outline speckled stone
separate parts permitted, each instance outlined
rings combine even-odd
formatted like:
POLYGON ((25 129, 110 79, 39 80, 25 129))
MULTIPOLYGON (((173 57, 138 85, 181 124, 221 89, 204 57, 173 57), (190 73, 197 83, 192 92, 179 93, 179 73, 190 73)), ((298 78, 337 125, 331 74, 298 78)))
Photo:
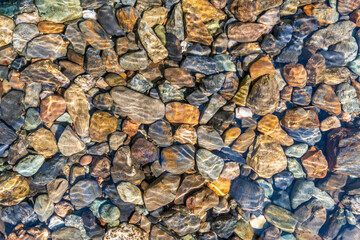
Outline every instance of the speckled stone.
POLYGON ((145 232, 136 226, 131 224, 125 223, 121 223, 120 226, 119 226, 115 228, 111 228, 106 232, 104 236, 104 240, 145 240, 147 239, 146 232, 145 232))
POLYGON ((2 47, 10 43, 12 39, 13 32, 15 27, 15 25, 14 21, 10 18, 6 16, 2 15, 0 15, 0 26, 1 24, 0 31, 0 47, 2 47))
POLYGON ((82 9, 80 5, 80 1, 78 0, 57 0, 53 1, 49 0, 36 0, 36 6, 38 9, 42 18, 45 20, 51 21, 56 23, 60 23, 68 21, 82 17, 82 9))
POLYGON ((13 206, 18 204, 24 200, 27 196, 29 192, 30 189, 29 184, 29 180, 26 178, 20 175, 13 172, 6 172, 0 176, 0 182, 2 187, 0 193, 0 204, 4 206, 13 206))
POLYGON ((144 138, 138 138, 133 144, 131 147, 131 152, 134 158, 139 164, 144 165, 159 160, 159 149, 153 144, 144 138))

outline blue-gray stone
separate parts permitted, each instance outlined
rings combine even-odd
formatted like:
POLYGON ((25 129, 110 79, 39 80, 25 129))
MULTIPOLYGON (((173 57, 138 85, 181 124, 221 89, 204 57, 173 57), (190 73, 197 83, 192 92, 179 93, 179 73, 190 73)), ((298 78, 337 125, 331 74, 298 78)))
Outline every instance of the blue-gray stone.
POLYGON ((181 65, 181 69, 182 68, 186 69, 189 73, 201 73, 206 75, 210 75, 214 74, 218 72, 217 61, 212 58, 203 56, 187 56, 184 60, 181 65))
POLYGON ((34 175, 40 168, 44 162, 45 160, 44 156, 40 155, 28 155, 20 160, 16 165, 15 168, 16 172, 20 173, 22 176, 29 177, 34 175))

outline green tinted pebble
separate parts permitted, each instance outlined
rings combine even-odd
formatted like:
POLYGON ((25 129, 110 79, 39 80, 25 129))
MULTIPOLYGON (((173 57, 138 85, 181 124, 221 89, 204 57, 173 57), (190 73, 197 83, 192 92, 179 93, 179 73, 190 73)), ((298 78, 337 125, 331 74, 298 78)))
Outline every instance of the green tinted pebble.
POLYGON ((306 176, 304 172, 300 163, 294 158, 287 158, 288 166, 289 171, 293 173, 295 179, 296 178, 304 178, 306 176))
POLYGON ((265 216, 266 220, 275 226, 286 232, 292 233, 295 229, 295 227, 298 221, 294 217, 292 213, 285 209, 274 205, 268 205, 265 210, 265 216))
POLYGON ((157 36, 163 44, 164 46, 166 43, 166 36, 165 27, 162 25, 157 25, 154 29, 154 31, 157 36))
POLYGON ((268 182, 263 179, 259 179, 255 181, 256 184, 260 186, 260 187, 264 189, 264 191, 265 197, 270 198, 271 198, 271 195, 272 197, 274 191, 271 183, 268 182))
POLYGON ((58 23, 62 23, 68 21, 82 17, 82 9, 80 5, 80 0, 35 0, 35 3, 38 9, 43 20, 46 20, 58 23))
POLYGON ((288 157, 300 158, 306 153, 308 149, 308 145, 306 143, 303 143, 299 144, 295 144, 287 148, 286 147, 285 154, 288 157))
POLYGON ((120 212, 119 208, 111 204, 105 204, 101 206, 100 211, 100 217, 104 222, 111 223, 118 221, 120 217, 120 212))
POLYGON ((29 177, 33 175, 37 172, 44 162, 45 160, 44 156, 40 155, 29 155, 25 157, 18 162, 15 168, 17 172, 23 176, 28 177, 29 177))
POLYGON ((37 110, 33 108, 29 108, 26 113, 25 121, 24 126, 25 130, 30 131, 35 129, 40 125, 42 121, 41 122, 40 114, 37 110))
POLYGON ((214 58, 216 61, 219 71, 220 72, 226 71, 229 72, 236 72, 236 65, 232 61, 230 56, 226 54, 220 54, 215 56, 214 57, 214 58))

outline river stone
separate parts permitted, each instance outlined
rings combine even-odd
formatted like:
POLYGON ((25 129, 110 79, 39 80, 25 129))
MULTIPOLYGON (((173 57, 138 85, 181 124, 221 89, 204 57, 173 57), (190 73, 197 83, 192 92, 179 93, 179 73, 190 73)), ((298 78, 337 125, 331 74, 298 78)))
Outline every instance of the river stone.
POLYGON ((240 177, 236 178, 232 182, 229 194, 241 207, 243 210, 248 211, 256 211, 260 209, 261 209, 264 202, 265 195, 264 194, 264 189, 259 186, 240 177))
POLYGON ((286 232, 287 232, 291 233, 295 231, 296 224, 298 223, 298 220, 294 217, 292 213, 280 207, 274 205, 270 205, 265 208, 265 216, 266 220, 275 226, 286 232))
POLYGON ((58 141, 58 146, 61 153, 65 156, 70 156, 85 150, 86 146, 85 145, 73 131, 69 125, 68 125, 63 132, 60 137, 58 141))
POLYGON ((34 148, 37 153, 42 155, 46 158, 50 157, 58 152, 58 149, 55 137, 51 131, 42 127, 34 132, 28 135, 27 140, 30 146, 34 148))
POLYGON ((65 113, 66 107, 65 99, 57 95, 51 95, 41 101, 40 108, 41 120, 44 122, 45 126, 49 127, 50 128, 58 117, 65 113))
POLYGON ((278 104, 280 96, 279 95, 279 88, 278 84, 273 75, 264 75, 257 80, 254 84, 248 96, 247 102, 247 106, 256 114, 263 116, 270 113, 274 112, 274 111, 278 104))
POLYGON ((182 103, 178 102, 171 102, 173 103, 168 103, 166 106, 166 118, 170 123, 174 124, 183 123, 192 125, 196 125, 198 124, 200 112, 198 108, 189 104, 182 103))
POLYGON ((186 175, 183 180, 181 184, 176 193, 176 196, 174 202, 176 204, 184 204, 184 200, 187 196, 189 194, 196 190, 197 190, 203 187, 205 183, 205 179, 202 175, 198 174, 192 174, 190 175, 186 175))
POLYGON ((297 226, 297 229, 301 231, 305 231, 309 232, 314 235, 317 235, 320 229, 324 224, 326 220, 327 215, 326 210, 322 204, 318 201, 314 199, 308 203, 299 207, 295 212, 294 215, 299 222, 297 226))
POLYGON ((197 131, 198 141, 198 145, 203 148, 205 148, 211 151, 214 150, 220 150, 224 147, 224 143, 223 140, 218 132, 211 126, 206 125, 202 125, 198 127, 197 131))
POLYGON ((7 206, 13 206, 18 204, 24 200, 28 195, 30 189, 29 184, 29 180, 22 176, 13 172, 6 171, 6 172, 1 175, 0 178, 1 189, 0 194, 0 205, 7 206))
POLYGON ((75 52, 79 53, 82 55, 86 54, 85 53, 86 44, 86 40, 82 37, 81 33, 71 25, 69 25, 66 27, 65 36, 70 42, 75 52))
POLYGON ((36 0, 35 2, 38 9, 43 20, 51 21, 57 23, 61 23, 82 17, 82 9, 80 5, 80 0, 36 0))
POLYGON ((307 151, 308 149, 308 145, 304 143, 300 143, 302 144, 296 144, 291 146, 287 148, 286 147, 285 154, 288 158, 289 157, 301 158, 307 151))
POLYGON ((31 40, 27 45, 25 56, 28 58, 38 58, 45 59, 50 58, 55 59, 60 58, 66 56, 67 48, 67 46, 65 42, 59 34, 46 34, 37 37, 31 40))
POLYGON ((44 162, 38 171, 33 177, 33 179, 32 184, 38 187, 42 187, 44 186, 55 179, 61 173, 62 169, 65 165, 66 164, 68 159, 65 157, 61 155, 55 155, 55 156, 51 158, 51 159, 44 162))
POLYGON ((10 126, 13 126, 20 119, 23 112, 22 104, 21 104, 24 98, 24 93, 21 91, 16 90, 12 90, 2 97, 0 105, 1 115, 1 119, 5 122, 10 126))
POLYGON ((151 138, 151 139, 155 141, 155 143, 161 147, 167 147, 172 145, 173 141, 172 130, 171 126, 169 122, 165 120, 160 120, 150 125, 148 132, 148 133, 151 138))
POLYGON ((251 148, 250 146, 249 152, 247 156, 247 163, 260 177, 269 178, 278 173, 286 169, 287 165, 287 160, 282 148, 279 144, 274 141, 271 137, 265 135, 261 135, 257 137, 256 142, 251 148))
POLYGON ((230 24, 227 29, 227 31, 229 39, 239 42, 244 43, 250 42, 254 42, 264 34, 267 30, 267 26, 263 24, 259 23, 242 23, 238 22, 236 23, 230 24))
POLYGON ((82 240, 81 233, 79 229, 71 227, 63 227, 61 228, 56 230, 51 233, 51 236, 53 240, 82 240))
POLYGON ((134 158, 139 164, 144 165, 159 160, 159 149, 153 144, 144 138, 138 138, 133 144, 131 147, 131 152, 134 158))
POLYGON ((327 111, 331 114, 339 115, 341 112, 341 106, 337 96, 336 95, 332 88, 328 85, 323 84, 319 86, 319 87, 315 92, 312 98, 312 104, 318 107, 323 110, 327 111))
POLYGON ((166 49, 160 40, 152 29, 150 25, 143 20, 141 20, 138 27, 138 31, 139 37, 144 47, 147 52, 150 59, 155 63, 157 63, 164 59, 168 56, 168 53, 166 49))
POLYGON ((140 16, 140 14, 137 9, 132 6, 130 6, 123 8, 119 8, 116 13, 116 16, 119 24, 121 28, 127 32, 132 32, 133 29, 137 21, 137 20, 140 16))
POLYGON ((161 216, 166 226, 170 229, 174 231, 180 236, 184 236, 188 234, 193 233, 199 230, 200 228, 200 218, 194 214, 188 209, 182 206, 178 206, 180 207, 174 207, 161 214, 161 216))
POLYGON ((15 168, 15 170, 23 176, 25 177, 29 177, 35 174, 39 169, 43 163, 44 163, 45 159, 42 155, 28 155, 20 160, 16 165, 15 168))
POLYGON ((10 43, 12 39, 13 32, 15 27, 14 21, 10 18, 3 15, 0 15, 0 47, 2 47, 10 43))
POLYGON ((171 173, 176 174, 181 174, 193 168, 195 164, 194 155, 195 157, 195 148, 194 146, 189 144, 184 144, 186 145, 176 145, 165 148, 161 151, 161 167, 165 170, 171 173))
POLYGON ((155 99, 134 91, 122 86, 118 86, 111 89, 110 93, 121 115, 127 116, 136 121, 142 123, 146 124, 150 124, 158 120, 163 118, 165 114, 165 107, 163 103, 159 100, 155 99))
POLYGON ((25 49, 27 43, 32 39, 38 35, 39 35, 39 31, 36 25, 35 24, 21 23, 16 26, 14 30, 13 37, 12 39, 13 43, 14 50, 22 54, 25 49))
POLYGON ((170 17, 166 23, 166 32, 175 35, 180 41, 184 40, 185 36, 184 30, 183 13, 182 8, 180 3, 176 4, 171 13, 170 17))
POLYGON ((114 45, 113 41, 109 38, 105 30, 101 27, 99 23, 94 20, 85 20, 79 24, 79 27, 86 41, 94 48, 99 50, 103 50, 108 48, 112 48, 114 45))
POLYGON ((66 104, 67 110, 74 124, 75 129, 78 135, 82 137, 90 136, 89 135, 89 122, 90 118, 88 106, 88 102, 84 92, 81 89, 78 85, 74 84, 73 84, 65 91, 64 96, 66 104))
POLYGON ((111 168, 111 175, 114 182, 116 183, 123 180, 125 181, 129 181, 132 183, 136 184, 140 184, 141 182, 145 177, 143 172, 140 167, 140 166, 135 160, 131 154, 130 148, 127 146, 123 146, 119 148, 115 154, 113 161, 113 165, 111 168))
POLYGON ((21 223, 26 224, 34 222, 38 220, 33 208, 29 203, 25 202, 22 202, 15 206, 4 207, 1 212, 0 215, 1 220, 7 223, 9 223, 13 225, 16 225, 21 222, 21 223))
POLYGON ((49 198, 47 194, 42 194, 37 197, 34 206, 34 211, 38 216, 39 220, 42 222, 46 222, 49 217, 53 214, 54 210, 54 205, 52 201, 49 198))
POLYGON ((186 207, 192 211, 192 212, 200 217, 204 215, 207 211, 213 208, 219 204, 219 198, 216 193, 209 188, 205 187, 200 190, 192 194, 186 200, 186 207))
POLYGON ((291 194, 290 196, 292 208, 295 209, 303 203, 311 199, 315 192, 316 187, 315 186, 313 182, 304 180, 300 180, 296 181, 291 192, 291 194))
POLYGON ((201 124, 207 124, 210 120, 220 108, 224 106, 226 103, 227 102, 225 98, 219 94, 218 93, 214 93, 212 96, 205 109, 201 116, 200 123, 201 124))
POLYGON ((114 228, 111 228, 106 232, 104 236, 104 240, 144 240, 148 239, 146 232, 134 225, 126 223, 121 223, 118 227, 114 228))
POLYGON ((211 182, 215 181, 219 178, 220 174, 221 173, 224 166, 224 162, 223 159, 217 156, 209 151, 205 149, 199 149, 196 153, 196 163, 199 173, 207 180, 211 182))
POLYGON ((143 205, 142 193, 140 189, 136 186, 133 184, 129 182, 122 182, 118 185, 117 186, 117 190, 120 196, 123 201, 139 205, 143 205))
POLYGON ((194 14, 203 22, 208 22, 212 20, 224 20, 226 16, 225 13, 220 10, 215 8, 211 3, 205 0, 198 0, 200 1, 192 0, 184 0, 182 3, 182 9, 185 14, 194 14))
POLYGON ((234 232, 237 225, 238 219, 232 215, 230 214, 225 214, 218 216, 211 224, 211 230, 215 232, 217 236, 226 239, 228 239, 233 233, 234 232))
POLYGON ((102 27, 105 29, 108 34, 117 36, 121 36, 125 35, 125 31, 122 30, 119 25, 115 16, 112 6, 108 5, 103 5, 98 11, 98 20, 102 27))
POLYGON ((92 141, 97 142, 103 142, 107 141, 108 137, 108 135, 116 131, 117 125, 117 119, 109 113, 107 112, 100 111, 96 111, 91 117, 90 124, 90 136, 92 141))
POLYGON ((54 203, 59 203, 65 193, 68 189, 69 184, 67 180, 62 178, 58 178, 53 181, 52 181, 48 184, 47 185, 47 189, 49 197, 54 203))
POLYGON ((72 205, 74 205, 76 209, 80 209, 85 207, 92 203, 97 197, 101 196, 102 192, 101 189, 96 181, 88 179, 86 179, 78 182, 73 186, 71 187, 70 192, 70 198, 72 205))
POLYGON ((103 204, 100 208, 100 216, 101 220, 111 225, 116 224, 114 225, 118 224, 118 220, 120 217, 120 211, 118 207, 111 204, 103 204))
POLYGON ((164 173, 158 178, 150 184, 144 192, 144 200, 147 211, 153 211, 172 202, 176 195, 176 191, 180 183, 180 176, 167 173, 164 173))

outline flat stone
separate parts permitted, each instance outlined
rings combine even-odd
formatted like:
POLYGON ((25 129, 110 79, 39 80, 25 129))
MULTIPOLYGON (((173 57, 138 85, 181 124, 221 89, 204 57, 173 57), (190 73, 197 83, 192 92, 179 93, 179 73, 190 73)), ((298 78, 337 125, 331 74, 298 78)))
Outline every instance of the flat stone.
POLYGON ((287 232, 291 233, 295 231, 295 227, 298 222, 296 218, 294 217, 292 213, 280 207, 274 205, 270 205, 265 208, 265 216, 266 220, 275 226, 286 232, 287 232))
POLYGON ((65 156, 70 156, 79 152, 84 151, 86 147, 85 145, 73 131, 70 126, 67 126, 61 135, 58 142, 58 146, 61 153, 65 156))
POLYGON ((30 189, 29 185, 29 181, 24 177, 20 175, 13 172, 6 171, 1 177, 0 175, 0 182, 2 187, 0 193, 0 204, 4 206, 13 206, 18 204, 24 200, 26 198, 28 194, 30 189))
POLYGON ((131 152, 134 158, 139 164, 144 165, 159 160, 159 149, 153 144, 144 138, 138 138, 133 144, 131 147, 131 152))
POLYGON ((90 123, 90 136, 92 141, 97 142, 103 142, 108 140, 108 135, 116 131, 117 125, 117 119, 113 116, 110 113, 101 111, 97 111, 91 116, 90 123))
POLYGON ((22 114, 23 114, 23 109, 21 105, 22 102, 24 98, 24 93, 21 91, 16 90, 12 90, 2 97, 0 105, 1 115, 1 119, 5 122, 10 126, 13 126, 20 119, 22 114))
POLYGON ((70 227, 63 227, 61 228, 56 230, 51 233, 51 235, 52 239, 57 240, 80 240, 82 239, 80 230, 76 228, 70 227))
POLYGON ((267 30, 267 26, 263 24, 257 23, 233 23, 228 26, 227 31, 229 39, 236 41, 241 43, 254 42, 262 36, 267 30))
POLYGON ((250 71, 251 79, 254 80, 261 76, 268 74, 272 75, 275 74, 275 69, 272 62, 271 61, 268 56, 267 56, 259 58, 256 62, 255 62, 251 64, 249 71, 250 71))
POLYGON ((34 212, 34 211, 33 207, 28 203, 26 202, 22 202, 17 205, 14 206, 4 207, 0 215, 1 220, 7 223, 9 223, 13 225, 17 225, 18 223, 29 224, 27 223, 32 223, 38 220, 37 216, 34 212))
POLYGON ((198 139, 198 143, 200 147, 205 148, 211 151, 214 150, 220 150, 224 147, 224 143, 220 135, 213 127, 205 125, 202 125, 198 127, 197 132, 198 139))
POLYGON ((32 185, 36 186, 37 187, 44 187, 50 182, 56 179, 58 175, 62 172, 62 168, 64 167, 67 162, 67 158, 61 155, 55 155, 55 156, 48 160, 44 162, 38 171, 33 177, 32 185))
POLYGON ((321 109, 333 114, 338 115, 341 113, 341 106, 339 101, 333 90, 330 86, 323 84, 319 86, 319 87, 315 92, 313 96, 312 101, 313 105, 317 106, 321 109))
POLYGON ((231 185, 230 192, 230 196, 240 205, 243 210, 248 211, 255 211, 261 209, 264 202, 264 197, 265 199, 263 188, 240 177, 239 177, 235 179, 234 179, 231 185))
POLYGON ((191 42, 195 42, 208 46, 213 42, 213 38, 211 34, 202 21, 194 14, 186 14, 185 17, 185 23, 186 36, 187 36, 185 40, 191 42))
POLYGON ((61 97, 57 95, 51 95, 41 101, 40 108, 41 120, 44 122, 45 126, 49 127, 50 128, 58 117, 59 117, 65 112, 66 108, 66 104, 64 98, 61 97))
POLYGON ((26 57, 29 58, 40 58, 44 59, 51 58, 55 59, 66 56, 67 47, 65 42, 63 40, 60 35, 56 34, 44 34, 46 35, 39 36, 31 40, 28 44, 26 50, 26 57))
POLYGON ((54 210, 54 205, 52 201, 49 198, 47 194, 42 194, 37 197, 34 206, 34 211, 38 216, 39 220, 42 222, 46 222, 49 217, 53 214, 54 210))
POLYGON ((2 15, 0 15, 0 25, 2 26, 0 29, 0 47, 2 47, 10 43, 12 39, 13 32, 15 27, 15 25, 14 21, 10 18, 6 16, 2 15))
POLYGON ((106 69, 104 64, 101 58, 100 53, 101 51, 91 47, 88 47, 86 51, 86 58, 85 65, 86 73, 96 77, 99 77, 105 74, 106 73, 106 69))
POLYGON ((2 121, 0 121, 0 144, 10 145, 13 141, 15 141, 17 137, 16 133, 13 129, 9 127, 2 121))
POLYGON ((111 5, 103 5, 98 11, 98 20, 101 25, 106 31, 109 35, 121 36, 125 35, 125 31, 122 29, 120 27, 115 16, 113 9, 111 5))
POLYGON ((56 23, 49 21, 40 21, 42 22, 38 23, 38 28, 40 32, 47 34, 51 34, 62 33, 64 31, 65 27, 65 25, 60 23, 56 23))
POLYGON ((163 118, 165 114, 165 107, 161 101, 136 92, 125 87, 121 86, 117 86, 110 91, 110 94, 114 100, 117 105, 116 105, 122 115, 127 116, 136 121, 146 124, 150 124, 154 122, 159 119, 163 118))
POLYGON ((251 129, 247 129, 244 133, 239 136, 234 143, 230 149, 239 153, 245 153, 248 149, 250 145, 254 142, 256 136, 254 131, 251 129))
POLYGON ((92 203, 94 200, 102 194, 101 189, 96 181, 88 179, 84 180, 81 180, 71 187, 70 192, 70 198, 72 205, 74 205, 76 209, 80 209, 85 207, 92 203))
POLYGON ((202 114, 200 120, 199 124, 207 124, 210 120, 216 113, 219 109, 225 105, 227 101, 226 100, 224 97, 217 93, 216 93, 214 94, 213 94, 210 100, 202 114))
POLYGON ((313 145, 301 159, 303 165, 305 169, 308 176, 310 177, 319 178, 323 178, 326 176, 328 167, 328 163, 326 159, 321 150, 317 149, 316 149, 313 145))
POLYGON ((42 155, 29 155, 23 158, 16 164, 15 169, 18 173, 25 177, 29 177, 33 175, 39 170, 43 163, 44 163, 45 159, 42 155))
POLYGON ((85 94, 78 85, 74 84, 73 84, 65 91, 64 96, 66 104, 67 110, 74 124, 75 129, 78 135, 82 137, 85 137, 89 135, 89 123, 90 117, 88 107, 88 103, 85 94))
MULTIPOLYGON (((53 181, 52 181, 48 184, 47 185, 47 190, 49 198, 52 202, 56 203, 60 202, 63 196, 68 189, 69 184, 67 180, 62 178, 58 178, 53 181)), ((55 210, 56 212, 56 209, 55 210)))
POLYGON ((165 212, 161 215, 166 226, 170 229, 174 231, 180 236, 184 236, 188 234, 194 233, 200 229, 200 218, 191 212, 191 211, 184 207, 173 207, 165 212))
POLYGON ((118 73, 124 72, 124 71, 120 65, 118 60, 118 56, 115 51, 114 49, 110 48, 103 50, 101 56, 103 63, 107 72, 118 73))
POLYGON ((277 106, 280 98, 279 93, 279 87, 273 75, 264 75, 257 80, 254 84, 248 96, 247 101, 247 106, 256 114, 263 116, 273 112, 277 106))
POLYGON ((156 35, 149 25, 143 20, 139 23, 138 31, 139 37, 150 59, 155 63, 157 63, 164 59, 168 56, 168 53, 166 49, 160 40, 156 35))
POLYGON ((176 204, 184 204, 184 201, 187 196, 191 193, 203 187, 205 183, 205 179, 202 175, 198 174, 192 174, 190 175, 186 175, 181 183, 181 184, 177 190, 176 195, 174 202, 176 204))
POLYGON ((58 66, 50 61, 51 60, 42 60, 34 63, 30 65, 23 70, 20 75, 20 81, 21 81, 28 84, 31 83, 50 83, 54 84, 59 87, 63 87, 67 86, 70 82, 70 80, 60 71, 58 66))
POLYGON ((185 0, 182 4, 182 9, 185 14, 194 14, 203 22, 208 22, 212 20, 224 20, 226 16, 225 13, 220 10, 215 8, 211 3, 205 0, 196 1, 194 0, 185 0))
POLYGON ((182 63, 180 67, 185 69, 190 73, 201 73, 206 75, 210 75, 214 74, 218 72, 218 68, 216 60, 212 58, 204 56, 187 56, 182 63))
POLYGON ((226 239, 230 237, 234 232, 237 225, 237 218, 230 214, 225 214, 218 216, 211 224, 211 228, 216 234, 218 236, 226 239))
POLYGON ((358 1, 340 0, 337 7, 338 12, 343 15, 346 15, 350 13, 354 10, 358 8, 360 6, 360 2, 358 1))
POLYGON ((190 210, 196 215, 200 217, 201 216, 206 213, 206 212, 219 204, 219 198, 213 191, 206 187, 205 187, 200 190, 192 194, 191 195, 191 196, 186 199, 186 207, 190 210))
POLYGON ((37 153, 42 155, 46 158, 50 157, 58 152, 58 149, 55 137, 51 131, 42 127, 34 132, 28 135, 27 140, 30 146, 34 148, 34 149, 37 153))
POLYGON ((193 168, 195 164, 195 147, 189 144, 185 144, 187 145, 175 145, 170 147, 164 148, 161 152, 161 167, 168 172, 172 173, 173 174, 181 174, 193 168))
POLYGON ((146 240, 147 236, 146 232, 134 225, 126 223, 121 223, 118 227, 114 228, 110 228, 105 234, 104 236, 104 240, 146 240))
POLYGON ((179 123, 183 123, 193 125, 197 125, 200 113, 198 109, 192 105, 178 102, 173 102, 166 105, 166 119, 171 123, 175 124, 179 123))
POLYGON ((45 20, 50 21, 57 23, 61 23, 82 17, 82 9, 80 5, 80 1, 78 0, 54 0, 56 1, 48 0, 37 0, 36 2, 36 6, 38 9, 42 18, 45 20))
POLYGON ((148 132, 148 133, 152 140, 154 140, 156 144, 160 146, 161 147, 167 147, 172 145, 173 141, 172 130, 171 126, 169 122, 165 120, 160 120, 150 125, 148 132))
POLYGON ((173 9, 169 19, 168 20, 166 24, 166 32, 175 35, 180 41, 183 40, 184 40, 185 36, 184 30, 184 26, 183 13, 181 4, 176 4, 173 9))
POLYGON ((132 6, 128 6, 130 7, 121 8, 117 10, 116 15, 118 22, 121 28, 127 32, 131 32, 133 29, 137 20, 140 16, 140 14, 137 9, 132 6))
POLYGON ((96 49, 101 50, 109 48, 113 48, 114 44, 110 38, 108 36, 105 30, 101 27, 99 23, 93 20, 85 20, 79 24, 79 27, 85 39, 90 45, 96 49))
POLYGON ((164 72, 164 77, 174 86, 178 88, 187 87, 194 87, 195 85, 194 79, 191 74, 190 74, 185 70, 182 68, 166 68, 164 72))
POLYGON ((291 157, 300 158, 306 153, 308 149, 308 145, 304 143, 300 143, 302 144, 296 144, 291 146, 287 148, 286 147, 285 154, 286 156, 291 157))
POLYGON ((320 126, 320 130, 324 132, 324 131, 328 131, 332 129, 335 129, 341 127, 340 119, 335 116, 329 116, 321 122, 320 126))
POLYGON ((135 184, 140 184, 143 179, 145 178, 144 173, 141 169, 140 166, 135 160, 131 154, 130 148, 127 146, 121 146, 117 151, 114 156, 113 163, 111 169, 111 176, 114 182, 116 183, 123 180, 128 181, 135 184))
POLYGON ((286 81, 289 85, 289 86, 302 88, 305 87, 307 79, 307 74, 305 69, 303 65, 294 63, 290 63, 290 64, 285 65, 283 69, 283 74, 286 81))
POLYGON ((147 211, 153 211, 172 202, 175 198, 177 189, 180 183, 180 176, 164 173, 158 178, 150 184, 148 188, 144 192, 144 200, 147 211))
POLYGON ((141 190, 139 188, 132 184, 128 182, 122 182, 118 185, 117 186, 117 190, 120 196, 123 201, 128 202, 135 204, 141 205, 145 204, 143 202, 141 190))
POLYGON ((70 41, 73 48, 76 52, 81 54, 84 55, 85 53, 86 44, 86 40, 82 37, 81 33, 77 30, 71 25, 68 25, 66 29, 65 34, 66 38, 70 41))
POLYGON ((196 153, 196 164, 200 174, 207 180, 212 182, 217 180, 219 177, 221 172, 222 172, 224 165, 224 160, 219 157, 213 154, 209 151, 205 149, 199 149, 196 153))
POLYGON ((285 170, 287 166, 287 162, 286 157, 281 146, 272 139, 272 138, 265 135, 261 135, 257 137, 256 142, 249 150, 247 158, 247 163, 260 177, 269 178, 275 174, 285 170))
POLYGON ((289 146, 291 146, 294 142, 293 140, 280 126, 278 118, 275 115, 269 114, 267 115, 266 115, 258 122, 257 129, 260 132, 270 136, 271 137, 277 142, 282 145, 289 146))
POLYGON ((193 145, 195 145, 195 144, 197 140, 197 134, 195 129, 193 126, 185 124, 181 124, 177 129, 174 135, 174 140, 180 143, 184 144, 189 143, 193 145))
POLYGON ((23 24, 18 24, 15 28, 12 36, 13 46, 15 51, 22 53, 24 52, 26 45, 29 41, 38 35, 39 35, 39 31, 36 25, 35 24, 21 23, 23 24))

